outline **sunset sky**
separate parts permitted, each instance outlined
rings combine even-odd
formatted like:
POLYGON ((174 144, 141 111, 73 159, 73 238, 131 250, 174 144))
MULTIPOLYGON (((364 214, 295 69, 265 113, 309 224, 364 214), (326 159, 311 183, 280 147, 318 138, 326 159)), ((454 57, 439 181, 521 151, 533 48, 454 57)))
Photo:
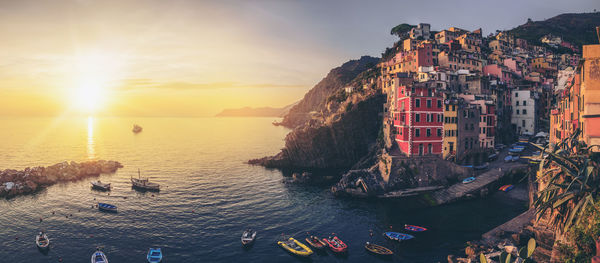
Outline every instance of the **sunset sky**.
POLYGON ((396 39, 389 34, 391 27, 404 22, 410 23, 429 22, 434 30, 455 26, 471 30, 482 27, 485 35, 497 29, 508 29, 523 23, 529 18, 540 20, 565 12, 589 12, 600 6, 597 0, 583 1, 445 1, 301 1, 294 0, 247 1, 155 1, 20 0, 0 1, 0 116, 53 116, 65 114, 85 114, 127 116, 212 116, 224 108, 269 106, 280 107, 297 101, 333 67, 362 55, 377 56, 396 39))

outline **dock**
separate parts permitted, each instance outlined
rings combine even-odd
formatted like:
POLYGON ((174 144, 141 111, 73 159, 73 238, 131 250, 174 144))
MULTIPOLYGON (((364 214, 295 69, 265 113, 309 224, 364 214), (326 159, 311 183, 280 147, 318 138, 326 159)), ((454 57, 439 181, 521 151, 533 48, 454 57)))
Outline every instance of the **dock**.
POLYGON ((502 163, 496 162, 492 164, 489 170, 476 177, 476 180, 467 184, 460 182, 450 186, 450 187, 432 193, 432 198, 436 205, 441 205, 450 203, 461 199, 471 194, 476 194, 482 189, 487 187, 500 179, 509 172, 516 169, 522 169, 527 167, 527 164, 517 163, 502 163))

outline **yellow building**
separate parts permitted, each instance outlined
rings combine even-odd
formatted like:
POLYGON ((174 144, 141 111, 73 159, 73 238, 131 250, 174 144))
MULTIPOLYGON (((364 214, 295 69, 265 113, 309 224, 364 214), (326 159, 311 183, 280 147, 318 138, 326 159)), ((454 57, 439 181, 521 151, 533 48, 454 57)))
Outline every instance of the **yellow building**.
POLYGON ((444 132, 442 150, 444 160, 445 159, 456 155, 458 138, 458 117, 457 113, 458 109, 458 100, 454 99, 448 99, 448 95, 445 95, 443 117, 444 115, 444 132))

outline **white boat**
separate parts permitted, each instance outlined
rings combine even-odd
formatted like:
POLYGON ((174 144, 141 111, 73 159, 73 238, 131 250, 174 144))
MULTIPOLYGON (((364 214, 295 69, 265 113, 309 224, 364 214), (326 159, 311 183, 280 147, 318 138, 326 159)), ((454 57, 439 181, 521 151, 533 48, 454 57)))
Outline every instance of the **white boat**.
POLYGON ((149 182, 149 178, 141 178, 140 171, 138 168, 138 179, 131 177, 132 187, 142 190, 153 191, 159 191, 160 189, 160 185, 156 183, 149 182))
POLYGON ((98 249, 92 254, 91 259, 91 263, 108 263, 108 260, 106 256, 103 252, 98 249))
POLYGON ((50 241, 46 234, 42 232, 38 232, 40 233, 36 236, 36 245, 41 249, 46 249, 49 247, 50 241))
POLYGON ((93 181, 91 182, 92 186, 92 188, 105 191, 109 191, 111 187, 111 184, 109 183, 103 183, 99 180, 97 181, 93 181))
POLYGON ((241 241, 243 245, 249 245, 253 243, 256 237, 257 233, 257 232, 251 229, 246 229, 248 230, 244 231, 241 237, 241 241))

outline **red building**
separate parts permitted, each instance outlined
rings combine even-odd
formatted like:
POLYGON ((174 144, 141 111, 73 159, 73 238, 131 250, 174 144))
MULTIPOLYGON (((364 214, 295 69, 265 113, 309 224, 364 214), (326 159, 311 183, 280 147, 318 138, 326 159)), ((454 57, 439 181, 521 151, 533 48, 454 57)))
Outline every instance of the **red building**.
POLYGON ((395 93, 396 107, 392 114, 395 133, 395 140, 400 150, 408 156, 421 155, 442 155, 443 127, 443 96, 442 92, 436 90, 434 82, 423 82, 419 83, 415 83, 411 86, 399 86, 395 93))

